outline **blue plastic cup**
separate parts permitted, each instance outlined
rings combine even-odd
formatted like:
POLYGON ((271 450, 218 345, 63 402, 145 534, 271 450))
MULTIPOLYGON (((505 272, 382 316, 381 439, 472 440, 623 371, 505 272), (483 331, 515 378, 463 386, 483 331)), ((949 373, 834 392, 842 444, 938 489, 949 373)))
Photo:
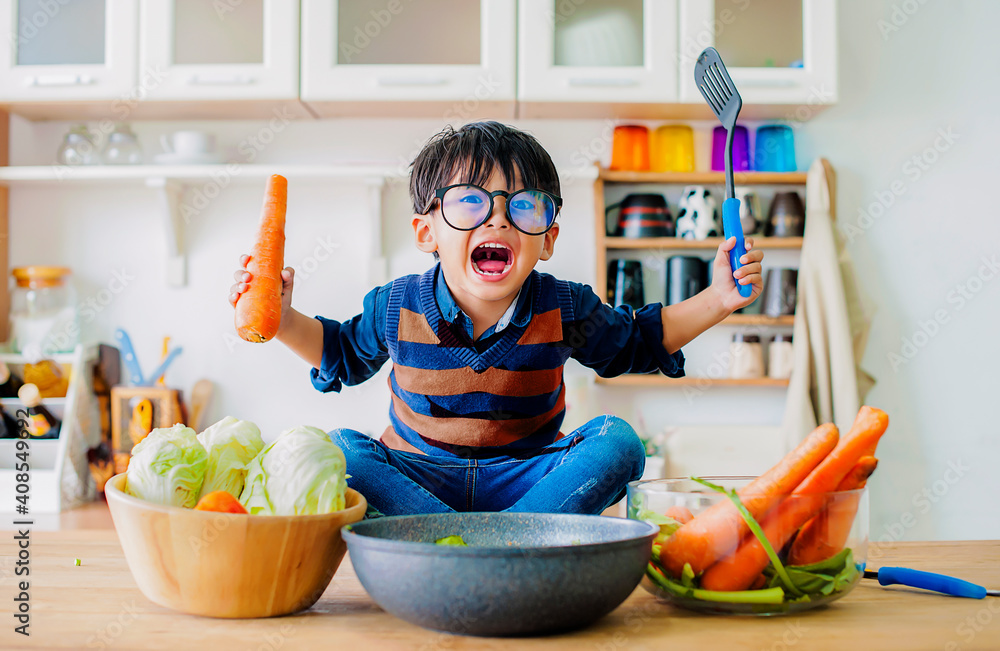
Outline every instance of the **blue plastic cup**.
POLYGON ((763 125, 756 130, 756 141, 754 151, 754 169, 758 171, 781 172, 796 172, 793 131, 788 125, 763 125))

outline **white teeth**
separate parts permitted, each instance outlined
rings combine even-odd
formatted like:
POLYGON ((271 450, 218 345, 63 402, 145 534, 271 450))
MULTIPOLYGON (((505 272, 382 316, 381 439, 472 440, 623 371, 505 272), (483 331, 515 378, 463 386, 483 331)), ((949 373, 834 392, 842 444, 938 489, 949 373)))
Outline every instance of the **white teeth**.
POLYGON ((491 242, 487 242, 478 246, 485 248, 499 248, 505 249, 509 248, 499 243, 491 242))

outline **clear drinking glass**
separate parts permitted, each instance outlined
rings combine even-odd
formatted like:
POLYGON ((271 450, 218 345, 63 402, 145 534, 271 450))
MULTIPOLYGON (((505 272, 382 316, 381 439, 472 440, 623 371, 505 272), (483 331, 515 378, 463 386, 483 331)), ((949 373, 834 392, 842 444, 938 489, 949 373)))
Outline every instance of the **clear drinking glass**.
POLYGON ((142 163, 142 152, 137 137, 127 124, 121 124, 116 126, 114 130, 108 137, 102 157, 104 163, 111 165, 133 165, 142 163))
POLYGON ((96 146, 90 133, 86 126, 81 124, 71 128, 64 138, 63 142, 57 152, 57 161, 64 165, 90 165, 99 164, 100 160, 96 146))

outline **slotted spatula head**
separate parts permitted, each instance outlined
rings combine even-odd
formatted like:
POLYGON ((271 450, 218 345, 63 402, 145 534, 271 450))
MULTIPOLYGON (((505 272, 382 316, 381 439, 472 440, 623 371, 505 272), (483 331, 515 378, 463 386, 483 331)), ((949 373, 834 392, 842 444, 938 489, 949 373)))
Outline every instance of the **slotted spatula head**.
MULTIPOLYGON (((730 265, 734 273, 742 266, 741 259, 746 252, 743 233, 739 218, 739 200, 735 198, 732 155, 733 136, 738 115, 742 106, 742 100, 716 48, 708 47, 700 54, 696 62, 694 74, 696 83, 704 98, 727 131, 724 156, 725 162, 726 199, 723 204, 723 229, 726 238, 735 237, 737 242, 729 252, 730 265)), ((741 296, 748 298, 752 295, 751 285, 736 285, 741 296)))
POLYGON ((730 131, 735 126, 738 115, 742 106, 742 100, 717 50, 712 47, 707 47, 698 57, 695 67, 695 79, 701 93, 715 114, 726 128, 730 131))

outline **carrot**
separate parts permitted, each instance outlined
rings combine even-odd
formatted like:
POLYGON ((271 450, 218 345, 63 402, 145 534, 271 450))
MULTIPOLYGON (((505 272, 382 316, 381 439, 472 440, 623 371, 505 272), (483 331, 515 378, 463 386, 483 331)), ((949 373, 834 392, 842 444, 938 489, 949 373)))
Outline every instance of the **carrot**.
POLYGON ((268 178, 258 230, 246 269, 252 274, 249 288, 239 298, 236 305, 235 324, 239 336, 248 342, 265 342, 274 337, 280 324, 281 310, 283 257, 285 240, 284 230, 287 201, 287 180, 278 174, 268 178))
MULTIPOLYGON (((702 572, 719 559, 733 552, 750 530, 730 500, 721 500, 678 529, 664 544, 662 556, 665 568, 679 578, 685 564, 690 564, 695 574, 702 572)), ((833 424, 825 424, 818 427, 778 464, 738 491, 742 501, 754 518, 760 518, 772 508, 784 495, 788 495, 837 445, 839 433, 833 424)))
POLYGON ((685 524, 693 519, 693 515, 689 509, 683 506, 674 506, 669 508, 665 511, 665 515, 683 524, 685 524))
POLYGON ((247 514, 246 510, 240 502, 228 492, 223 490, 218 490, 202 496, 194 508, 196 510, 241 514, 247 514))
MULTIPOLYGON (((788 562, 792 565, 805 565, 820 562, 834 556, 844 548, 854 521, 860 499, 860 492, 837 498, 802 527, 789 551, 788 562)), ((853 491, 864 487, 877 465, 877 459, 870 456, 863 456, 837 487, 836 491, 853 491)))
MULTIPOLYGON (((789 497, 785 499, 760 523, 764 533, 775 549, 781 549, 800 528, 826 505, 825 493, 833 492, 862 456, 867 456, 866 451, 873 448, 888 426, 888 416, 880 410, 865 406, 860 411, 850 431, 837 446, 795 489, 789 497)), ((766 552, 756 536, 749 536, 742 542, 733 555, 708 568, 701 577, 701 588, 709 590, 732 591, 745 590, 769 562, 766 552)))

